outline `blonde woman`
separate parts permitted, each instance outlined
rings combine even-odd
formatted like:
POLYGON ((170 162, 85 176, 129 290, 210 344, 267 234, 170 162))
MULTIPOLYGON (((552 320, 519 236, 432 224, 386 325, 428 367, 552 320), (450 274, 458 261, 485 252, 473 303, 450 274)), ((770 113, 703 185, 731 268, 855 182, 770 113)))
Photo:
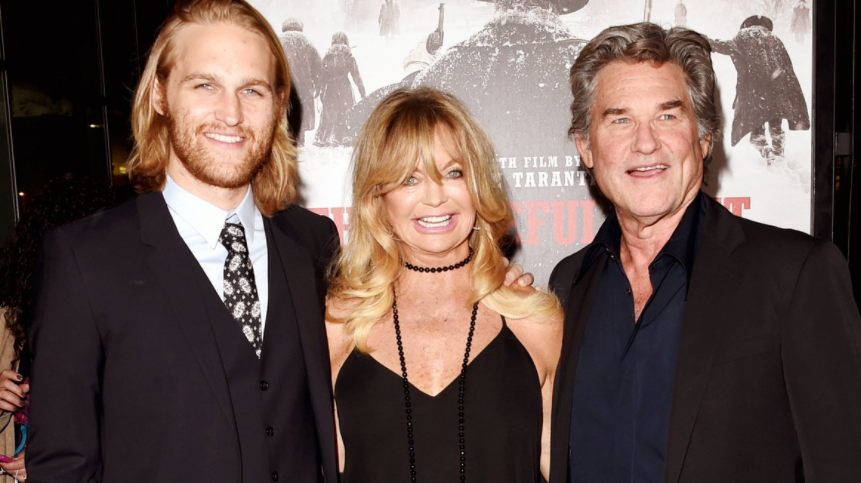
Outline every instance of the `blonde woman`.
POLYGON ((521 292, 503 285, 506 269, 499 243, 514 221, 490 139, 455 98, 436 90, 424 89, 394 91, 379 104, 360 133, 353 157, 353 212, 348 243, 334 265, 327 307, 327 326, 338 418, 341 468, 344 483, 400 481, 534 482, 549 466, 549 408, 562 331, 560 306, 554 296, 538 291, 521 292))

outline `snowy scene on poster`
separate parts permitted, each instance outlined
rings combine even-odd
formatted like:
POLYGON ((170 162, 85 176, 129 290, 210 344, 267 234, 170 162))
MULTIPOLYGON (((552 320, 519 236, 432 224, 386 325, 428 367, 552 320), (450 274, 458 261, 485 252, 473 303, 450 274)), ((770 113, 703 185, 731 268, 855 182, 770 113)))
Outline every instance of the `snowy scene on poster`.
POLYGON ((575 145, 567 136, 571 96, 566 76, 582 45, 607 26, 649 20, 667 28, 686 25, 710 38, 718 81, 717 100, 722 116, 722 138, 716 144, 705 190, 740 216, 783 227, 811 232, 812 0, 450 0, 443 3, 427 0, 251 0, 281 37, 294 77, 292 125, 298 134, 302 205, 334 219, 344 237, 349 237, 349 167, 353 141, 364 120, 383 96, 399 87, 429 86, 449 91, 463 101, 492 136, 517 218, 518 251, 515 259, 535 274, 537 283, 544 285, 555 263, 591 242, 605 215, 590 195, 589 179, 580 164, 575 145))

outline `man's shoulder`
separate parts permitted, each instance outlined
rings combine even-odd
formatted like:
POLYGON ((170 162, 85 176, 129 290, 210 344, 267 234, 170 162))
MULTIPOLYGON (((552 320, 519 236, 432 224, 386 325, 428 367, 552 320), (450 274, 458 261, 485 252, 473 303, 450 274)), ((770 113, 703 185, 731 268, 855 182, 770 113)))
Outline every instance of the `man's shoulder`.
POLYGON ((719 215, 723 222, 711 225, 710 237, 725 237, 715 228, 727 228, 727 220, 738 227, 742 236, 741 242, 734 246, 727 246, 734 252, 734 257, 750 270, 760 270, 767 267, 772 273, 788 275, 796 272, 813 257, 818 260, 822 257, 838 263, 845 263, 845 259, 837 247, 829 240, 818 238, 794 229, 783 228, 735 216, 727 212, 719 215))
POLYGON ((549 288, 555 292, 564 285, 570 285, 578 273, 586 255, 589 251, 591 245, 587 245, 576 252, 564 258, 557 263, 551 273, 549 281, 549 288))
POLYGON ((793 229, 780 227, 736 216, 728 212, 720 214, 738 224, 744 237, 743 247, 748 251, 777 252, 784 255, 786 250, 807 252, 818 243, 831 243, 825 240, 814 237, 806 233, 793 229))
POLYGON ((300 206, 292 205, 273 216, 273 223, 279 227, 298 242, 314 253, 329 246, 337 236, 337 229, 333 221, 328 217, 320 215, 300 206))
POLYGON ((830 263, 846 264, 844 256, 832 241, 814 236, 792 229, 781 228, 748 220, 741 220, 749 245, 748 251, 751 255, 751 260, 766 260, 776 265, 780 265, 793 269, 799 270, 806 264, 813 260, 817 263, 821 263, 825 260, 830 260, 830 263))
POLYGON ((779 243, 791 245, 810 245, 816 243, 817 239, 808 234, 795 229, 784 228, 744 218, 738 217, 738 220, 742 227, 747 238, 751 241, 763 243, 779 243))
POLYGON ((110 268, 120 261, 129 259, 141 242, 140 220, 135 198, 115 206, 63 225, 58 226, 46 231, 41 241, 40 250, 44 251, 45 256, 73 256, 79 266, 110 268))
POLYGON ((320 215, 298 206, 292 205, 272 217, 272 224, 286 236, 305 249, 317 271, 319 284, 318 288, 319 294, 325 294, 326 290, 325 283, 325 273, 331 261, 338 251, 340 246, 340 240, 337 229, 333 221, 327 217, 320 215))
POLYGON ((334 222, 329 218, 302 207, 296 205, 292 205, 275 214, 273 219, 289 225, 297 230, 304 230, 321 231, 329 233, 334 229, 334 222))
POLYGON ((132 198, 115 206, 106 208, 83 218, 57 227, 52 231, 61 232, 67 237, 89 241, 103 240, 109 242, 111 238, 127 232, 136 231, 139 226, 139 217, 137 205, 137 197, 132 198))

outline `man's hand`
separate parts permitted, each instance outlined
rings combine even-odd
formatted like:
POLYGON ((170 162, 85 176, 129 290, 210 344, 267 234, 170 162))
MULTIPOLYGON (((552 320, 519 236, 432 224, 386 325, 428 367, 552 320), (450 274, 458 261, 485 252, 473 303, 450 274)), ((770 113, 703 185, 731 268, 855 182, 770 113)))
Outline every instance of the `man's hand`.
POLYGON ((508 267, 504 281, 505 286, 513 286, 513 288, 524 288, 528 287, 529 289, 534 290, 532 286, 534 279, 533 275, 530 273, 524 273, 523 267, 515 263, 510 265, 510 261, 506 258, 502 258, 508 267))
POLYGON ((24 404, 24 399, 29 391, 29 383, 19 383, 24 379, 21 375, 11 370, 3 370, 0 374, 0 410, 7 412, 15 412, 22 408, 24 404))

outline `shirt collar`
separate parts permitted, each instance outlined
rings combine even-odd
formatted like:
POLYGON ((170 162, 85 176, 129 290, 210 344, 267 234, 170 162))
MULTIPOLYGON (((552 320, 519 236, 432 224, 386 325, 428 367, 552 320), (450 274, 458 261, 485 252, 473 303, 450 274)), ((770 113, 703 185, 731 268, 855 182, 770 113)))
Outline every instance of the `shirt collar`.
POLYGON ((245 197, 235 209, 229 211, 223 210, 208 202, 192 194, 178 185, 171 177, 167 175, 165 186, 162 193, 169 208, 193 228, 206 242, 213 250, 217 245, 226 220, 233 218, 232 222, 239 221, 245 230, 245 235, 249 244, 253 242, 255 231, 255 223, 258 212, 250 186, 247 191, 245 197))
MULTIPOLYGON (((685 269, 688 283, 689 284, 706 210, 705 195, 701 191, 687 208, 685 214, 668 241, 655 258, 655 262, 665 255, 671 256, 685 269)), ((575 283, 579 282, 589 268, 599 257, 604 252, 608 252, 618 259, 620 255, 621 236, 622 232, 615 210, 612 210, 596 235, 594 241, 586 248, 587 252, 575 277, 575 283)))
POLYGON ((701 191, 687 209, 683 217, 670 239, 659 254, 656 260, 665 254, 671 256, 676 259, 686 271, 688 285, 689 285, 699 240, 701 233, 706 210, 705 195, 701 191))

